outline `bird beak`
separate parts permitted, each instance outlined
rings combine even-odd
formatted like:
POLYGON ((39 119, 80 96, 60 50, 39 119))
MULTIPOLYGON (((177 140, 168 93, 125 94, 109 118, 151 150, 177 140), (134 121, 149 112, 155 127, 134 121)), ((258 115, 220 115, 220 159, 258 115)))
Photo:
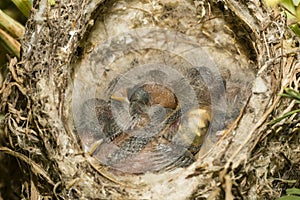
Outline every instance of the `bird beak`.
POLYGON ((111 100, 115 100, 116 101, 129 103, 128 99, 124 97, 120 96, 116 96, 112 95, 110 98, 111 100))

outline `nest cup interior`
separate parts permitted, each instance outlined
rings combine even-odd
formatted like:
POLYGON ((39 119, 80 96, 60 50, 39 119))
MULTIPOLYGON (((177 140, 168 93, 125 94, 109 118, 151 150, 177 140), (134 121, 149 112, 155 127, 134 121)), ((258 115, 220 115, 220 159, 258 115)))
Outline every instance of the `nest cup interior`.
MULTIPOLYGON (((211 145, 215 143, 224 130, 228 129, 239 113, 246 101, 254 74, 251 70, 239 63, 227 62, 223 63, 224 57, 218 57, 223 53, 210 47, 209 42, 205 40, 205 45, 197 38, 198 34, 192 35, 181 33, 175 30, 158 28, 151 26, 143 26, 133 29, 128 27, 122 30, 116 30, 113 26, 113 14, 107 12, 107 19, 103 21, 99 20, 91 34, 90 42, 95 43, 95 48, 87 54, 77 64, 74 80, 74 86, 72 100, 72 111, 74 119, 74 125, 81 139, 84 149, 110 170, 130 174, 158 173, 187 167, 199 159, 199 149, 202 154, 210 149, 211 145), (93 39, 93 32, 99 34, 99 29, 104 23, 112 33, 107 35, 103 33, 99 35, 97 40, 93 39)), ((124 12, 124 17, 128 17, 128 13, 124 12)))
POLYGON ((170 41, 157 41, 157 33, 172 40, 173 32, 148 28, 139 30, 139 34, 144 31, 142 38, 149 37, 150 44, 135 40, 141 37, 134 31, 111 39, 108 45, 101 45, 83 62, 83 66, 89 66, 90 70, 82 66, 83 71, 77 73, 85 76, 75 79, 74 106, 79 108, 74 116, 79 116, 75 121, 75 125, 87 150, 93 149, 92 154, 102 163, 115 170, 130 173, 137 173, 156 172, 173 169, 177 167, 187 167, 196 160, 197 154, 205 138, 209 137, 213 141, 217 140, 214 134, 225 129, 228 124, 239 113, 227 109, 226 90, 226 74, 221 74, 214 61, 210 57, 200 46, 189 45, 190 39, 183 36, 181 42, 173 41, 174 45, 170 45, 170 41), (114 49, 115 43, 133 41, 140 46, 130 49, 134 44, 127 44, 126 52, 119 46, 114 49), (112 52, 111 59, 107 57, 105 52, 112 52), (153 47, 153 42, 163 44, 157 47, 153 47), (123 35, 127 36, 126 41, 124 41, 123 35))

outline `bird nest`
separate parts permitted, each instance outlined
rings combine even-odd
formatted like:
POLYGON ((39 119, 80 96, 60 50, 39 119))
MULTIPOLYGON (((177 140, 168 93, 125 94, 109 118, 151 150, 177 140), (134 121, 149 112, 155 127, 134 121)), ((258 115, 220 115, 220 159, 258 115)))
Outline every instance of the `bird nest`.
POLYGON ((272 13, 256 1, 160 1, 65 1, 51 5, 46 1, 36 2, 32 16, 27 25, 27 31, 22 46, 22 62, 12 60, 9 66, 10 72, 2 88, 2 109, 7 113, 4 122, 4 145, 0 150, 18 159, 25 178, 18 183, 26 188, 18 193, 26 198, 37 196, 47 197, 54 196, 59 199, 228 199, 249 197, 273 199, 282 195, 282 189, 299 185, 299 181, 291 183, 287 180, 299 180, 299 122, 296 112, 281 120, 273 120, 296 108, 297 102, 277 96, 287 88, 286 92, 297 92, 299 83, 299 67, 297 63, 296 44, 289 44, 293 34, 287 30, 284 15, 279 12, 272 13))

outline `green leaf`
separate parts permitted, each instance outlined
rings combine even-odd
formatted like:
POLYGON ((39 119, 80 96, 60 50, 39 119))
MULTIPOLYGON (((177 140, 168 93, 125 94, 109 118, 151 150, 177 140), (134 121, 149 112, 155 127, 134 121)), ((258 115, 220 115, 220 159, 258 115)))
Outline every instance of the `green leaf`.
POLYGON ((18 22, 6 14, 0 9, 0 27, 9 33, 14 37, 18 39, 21 39, 23 37, 25 30, 24 26, 22 25, 18 22))
POLYGON ((29 18, 30 14, 30 12, 32 5, 32 1, 30 0, 11 0, 16 6, 23 14, 25 17, 29 18))
POLYGON ((277 6, 281 1, 282 0, 265 0, 266 5, 273 8, 277 6))
POLYGON ((295 14, 296 10, 294 4, 292 0, 282 0, 281 3, 289 12, 287 12, 287 16, 289 19, 294 18, 295 18, 295 14))
POLYGON ((52 7, 53 6, 56 4, 55 0, 48 0, 48 1, 52 7))
POLYGON ((293 24, 291 25, 290 26, 291 30, 299 37, 300 37, 300 29, 298 24, 293 24))
POLYGON ((286 92, 278 95, 280 96, 289 98, 297 100, 296 101, 296 103, 300 104, 300 93, 290 88, 285 88, 284 91, 286 92))
POLYGON ((273 125, 278 122, 289 116, 290 116, 296 113, 300 113, 300 109, 296 109, 298 110, 294 110, 287 113, 283 115, 283 116, 271 121, 269 124, 269 125, 273 125))
POLYGON ((277 200, 300 200, 300 197, 298 196, 284 196, 282 197, 281 197, 277 200))
POLYGON ((286 94, 290 96, 290 98, 297 99, 295 100, 300 100, 300 93, 290 88, 285 88, 285 90, 286 94))
POLYGON ((296 188, 290 188, 286 190, 287 194, 292 195, 300 195, 300 189, 296 188))

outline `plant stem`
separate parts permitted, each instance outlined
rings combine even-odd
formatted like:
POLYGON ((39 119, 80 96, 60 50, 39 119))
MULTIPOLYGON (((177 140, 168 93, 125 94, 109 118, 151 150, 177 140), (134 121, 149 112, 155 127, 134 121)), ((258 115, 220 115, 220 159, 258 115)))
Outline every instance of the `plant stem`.
POLYGON ((18 56, 16 57, 20 58, 20 44, 17 40, 12 37, 7 33, 1 29, 0 30, 0 40, 1 46, 3 46, 8 52, 14 56, 18 56))
POLYGON ((0 11, 0 27, 7 31, 9 33, 14 37, 18 39, 21 39, 23 37, 25 30, 24 26, 20 24, 20 23, 16 21, 6 14, 1 10, 0 11))
POLYGON ((29 18, 30 14, 30 9, 31 11, 32 4, 30 0, 11 0, 16 6, 23 14, 25 17, 29 18))

